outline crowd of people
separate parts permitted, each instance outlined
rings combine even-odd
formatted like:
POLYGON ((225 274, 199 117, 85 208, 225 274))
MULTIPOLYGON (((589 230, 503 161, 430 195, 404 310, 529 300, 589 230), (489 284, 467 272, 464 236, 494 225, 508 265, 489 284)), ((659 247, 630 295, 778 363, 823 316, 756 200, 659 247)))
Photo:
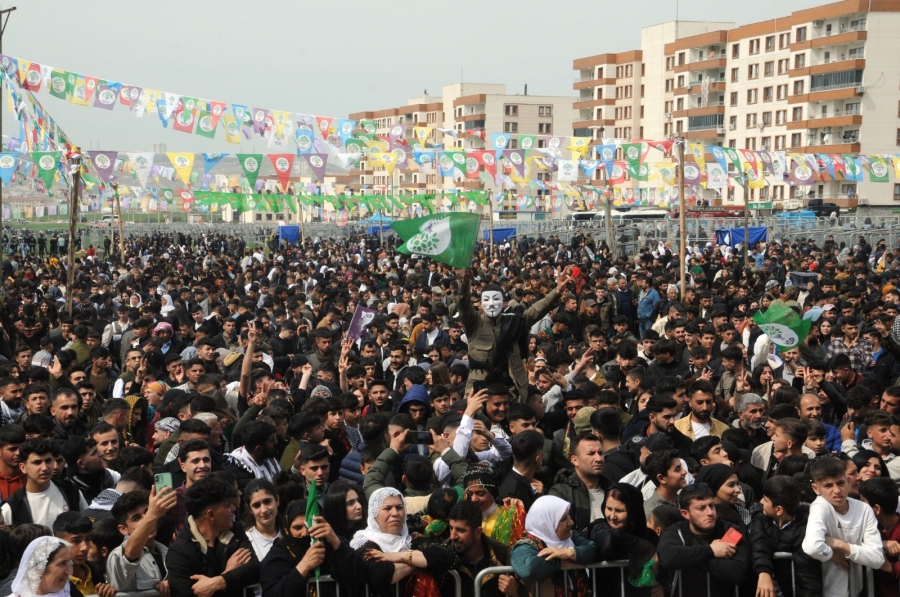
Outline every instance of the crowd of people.
POLYGON ((698 247, 682 256, 661 243, 626 257, 588 236, 517 238, 493 248, 479 243, 466 271, 398 252, 395 237, 348 236, 255 247, 222 233, 192 237, 162 233, 127 240, 125 255, 86 254, 74 260, 75 286, 66 289, 66 259, 37 250, 4 253, 0 314, 0 595, 101 595, 154 589, 162 596, 240 596, 250 586, 263 597, 341 592, 433 597, 467 595, 504 596, 600 594, 661 597, 670 594, 753 597, 847 595, 873 578, 875 595, 900 594, 900 385, 900 250, 884 239, 861 239, 853 247, 801 238, 752 246, 748 259, 726 246, 698 247), (810 320, 809 334, 791 350, 778 349, 753 318, 778 304, 810 320), (349 331, 360 307, 375 312, 355 337, 349 331), (619 568, 591 568, 601 561, 620 561, 619 568), (510 565, 510 574, 480 571, 510 565))

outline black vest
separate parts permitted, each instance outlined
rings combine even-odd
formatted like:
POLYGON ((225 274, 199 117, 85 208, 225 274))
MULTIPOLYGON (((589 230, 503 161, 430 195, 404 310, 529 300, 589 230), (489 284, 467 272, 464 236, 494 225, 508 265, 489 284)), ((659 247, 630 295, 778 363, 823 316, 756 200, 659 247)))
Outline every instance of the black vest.
MULTIPOLYGON (((32 513, 27 498, 24 484, 20 489, 10 496, 6 503, 10 506, 12 521, 5 521, 12 526, 17 526, 23 524, 29 524, 33 523, 32 513)), ((53 479, 51 482, 61 491, 67 504, 69 511, 80 511, 80 501, 79 492, 72 483, 66 480, 58 481, 53 479)))

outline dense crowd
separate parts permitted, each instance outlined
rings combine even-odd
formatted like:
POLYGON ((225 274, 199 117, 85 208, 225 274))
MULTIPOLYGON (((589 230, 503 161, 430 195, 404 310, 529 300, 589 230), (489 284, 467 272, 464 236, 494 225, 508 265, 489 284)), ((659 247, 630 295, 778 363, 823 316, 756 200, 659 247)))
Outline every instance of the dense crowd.
POLYGON ((511 565, 513 574, 491 573, 479 579, 482 596, 561 595, 617 594, 662 596, 680 587, 684 595, 841 596, 862 588, 872 568, 876 595, 900 595, 900 385, 900 250, 875 237, 847 246, 799 238, 753 246, 746 257, 726 246, 698 246, 681 256, 661 241, 628 258, 588 236, 515 238, 492 247, 479 243, 466 271, 398 252, 394 236, 306 239, 301 245, 253 247, 235 236, 156 233, 96 250, 91 247, 68 265, 64 252, 5 246, 0 318, 0 595, 83 595, 155 590, 163 596, 239 596, 252 586, 262 597, 334 593, 333 578, 346 595, 370 595, 452 596, 459 576, 463 595, 472 596, 479 571, 511 565), (753 319, 777 304, 809 319, 810 333, 792 350, 779 350, 753 319), (590 568, 601 561, 622 561, 621 570, 590 568), (358 309, 372 310, 362 326, 351 326, 358 309), (75 268, 75 286, 65 289, 67 267, 75 268))

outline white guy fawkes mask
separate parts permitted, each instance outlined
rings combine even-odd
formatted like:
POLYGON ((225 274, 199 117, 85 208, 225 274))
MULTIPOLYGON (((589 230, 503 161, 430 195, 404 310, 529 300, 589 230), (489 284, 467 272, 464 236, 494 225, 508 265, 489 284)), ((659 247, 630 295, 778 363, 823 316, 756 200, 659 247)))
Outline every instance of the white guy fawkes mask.
POLYGON ((503 297, 501 292, 497 291, 486 291, 481 293, 481 303, 485 314, 490 317, 496 317, 500 315, 503 309, 503 297))

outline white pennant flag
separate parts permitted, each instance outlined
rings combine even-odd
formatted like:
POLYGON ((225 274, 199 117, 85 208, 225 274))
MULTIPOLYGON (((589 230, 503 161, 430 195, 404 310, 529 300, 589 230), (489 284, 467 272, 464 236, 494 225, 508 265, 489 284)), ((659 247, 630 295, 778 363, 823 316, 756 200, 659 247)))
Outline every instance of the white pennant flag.
POLYGON ((165 92, 164 91, 165 107, 165 118, 168 119, 171 117, 174 111, 177 107, 182 97, 181 95, 165 92))
POLYGON ((153 152, 144 152, 140 153, 126 153, 133 166, 135 173, 142 188, 146 188, 148 179, 153 166, 154 154, 153 152))

